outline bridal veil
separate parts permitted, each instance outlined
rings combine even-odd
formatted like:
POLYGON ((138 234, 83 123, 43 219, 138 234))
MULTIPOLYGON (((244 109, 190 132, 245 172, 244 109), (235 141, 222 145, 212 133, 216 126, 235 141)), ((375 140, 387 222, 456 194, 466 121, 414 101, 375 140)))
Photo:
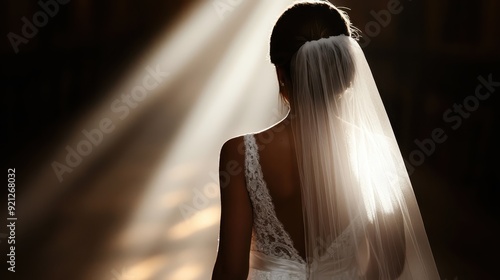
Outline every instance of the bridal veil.
POLYGON ((439 277, 410 180, 389 120, 365 56, 357 41, 349 36, 343 34, 305 42, 292 57, 290 63, 290 116, 298 160, 301 183, 307 258, 309 279, 325 279, 326 271, 336 271, 356 266, 354 279, 439 279, 439 277), (355 262, 345 259, 345 255, 338 252, 347 248, 353 252, 355 262), (341 244, 352 244, 348 248, 341 244))

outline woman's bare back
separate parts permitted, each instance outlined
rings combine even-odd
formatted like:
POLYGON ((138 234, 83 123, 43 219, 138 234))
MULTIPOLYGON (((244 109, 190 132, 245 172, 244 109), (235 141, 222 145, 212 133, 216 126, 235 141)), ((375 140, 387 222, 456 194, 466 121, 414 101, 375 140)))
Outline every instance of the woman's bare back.
POLYGON ((305 253, 303 216, 301 200, 301 196, 300 181, 291 128, 286 119, 285 120, 270 128, 255 135, 256 142, 259 147, 260 164, 262 169, 263 177, 266 183, 274 205, 277 217, 281 222, 292 240, 296 249, 301 257, 305 260, 305 253))

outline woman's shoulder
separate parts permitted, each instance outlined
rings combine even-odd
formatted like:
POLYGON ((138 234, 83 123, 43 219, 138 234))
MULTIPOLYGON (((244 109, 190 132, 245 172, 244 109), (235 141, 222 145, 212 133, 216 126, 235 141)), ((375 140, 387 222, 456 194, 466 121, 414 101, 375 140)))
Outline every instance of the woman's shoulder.
POLYGON ((254 142, 257 146, 260 151, 263 147, 261 146, 267 146, 275 142, 283 142, 283 137, 287 137, 288 135, 286 131, 289 127, 289 120, 283 118, 282 120, 267 128, 254 132, 242 134, 229 139, 223 143, 221 150, 221 154, 244 155, 245 153, 245 143, 254 142))
POLYGON ((244 156, 245 154, 245 138, 246 138, 253 135, 253 133, 251 134, 245 134, 234 137, 229 139, 225 141, 221 148, 220 152, 221 160, 223 157, 227 158, 240 161, 244 156))

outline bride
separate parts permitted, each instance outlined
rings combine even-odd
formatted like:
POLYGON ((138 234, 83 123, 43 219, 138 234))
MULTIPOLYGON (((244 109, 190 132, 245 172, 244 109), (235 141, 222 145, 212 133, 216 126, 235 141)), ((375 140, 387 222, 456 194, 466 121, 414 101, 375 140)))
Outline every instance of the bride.
POLYGON ((270 58, 276 69, 282 99, 290 108, 287 117, 267 130, 234 138, 224 143, 220 156, 220 171, 232 175, 226 185, 221 185, 221 219, 218 254, 211 279, 439 279, 437 271, 410 181, 387 115, 363 52, 352 34, 354 30, 345 13, 326 1, 308 1, 294 4, 283 13, 274 27, 270 43, 270 58))

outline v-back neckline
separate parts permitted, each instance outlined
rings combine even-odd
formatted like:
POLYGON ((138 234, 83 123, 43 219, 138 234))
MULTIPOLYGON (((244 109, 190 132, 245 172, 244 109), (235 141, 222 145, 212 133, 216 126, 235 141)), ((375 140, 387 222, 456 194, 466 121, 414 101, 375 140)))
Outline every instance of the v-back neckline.
MULTIPOLYGON (((306 259, 300 255, 290 234, 282 222, 277 215, 273 198, 270 193, 267 183, 264 177, 264 175, 260 161, 260 155, 257 142, 254 134, 249 134, 244 137, 247 137, 247 141, 245 141, 245 145, 250 145, 254 146, 250 148, 254 153, 254 159, 257 170, 256 171, 259 177, 263 190, 264 195, 267 196, 270 201, 272 206, 271 209, 266 209, 271 212, 272 216, 276 219, 276 223, 278 223, 278 227, 282 230, 287 243, 289 244, 293 251, 294 257, 301 261, 302 263, 306 263, 306 259)), ((348 232, 351 228, 353 224, 352 220, 342 231, 341 233, 337 235, 330 245, 329 247, 334 247, 336 243, 342 239, 348 232)), ((304 233, 306 230, 304 227, 304 233)), ((245 148, 248 149, 249 147, 245 148)))

